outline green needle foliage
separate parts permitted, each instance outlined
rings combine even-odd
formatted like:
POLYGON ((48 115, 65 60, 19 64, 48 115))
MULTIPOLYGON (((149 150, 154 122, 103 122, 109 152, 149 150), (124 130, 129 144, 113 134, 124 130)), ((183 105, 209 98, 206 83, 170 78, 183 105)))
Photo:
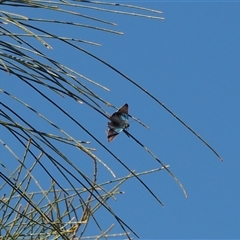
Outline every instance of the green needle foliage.
MULTIPOLYGON (((108 119, 109 115, 103 108, 107 106, 117 109, 114 105, 103 98, 97 89, 109 91, 107 87, 51 57, 48 51, 53 49, 56 41, 62 42, 63 46, 74 48, 76 55, 82 53, 96 61, 113 70, 163 107, 194 134, 221 159, 217 152, 213 148, 160 101, 123 73, 81 45, 99 46, 102 44, 83 39, 79 39, 74 36, 66 37, 67 33, 63 31, 61 36, 54 34, 47 26, 70 26, 79 29, 90 29, 98 34, 109 34, 122 35, 122 32, 110 29, 117 23, 94 16, 101 11, 103 15, 114 14, 126 15, 154 20, 163 20, 162 12, 137 6, 124 4, 94 1, 33 1, 8 1, 0 0, 0 69, 5 76, 0 82, 0 93, 7 101, 0 101, 0 130, 5 133, 0 135, 1 151, 7 152, 8 157, 0 160, 0 176, 2 180, 0 186, 0 239, 68 239, 129 238, 133 235, 138 236, 124 220, 117 216, 110 204, 110 199, 116 199, 119 194, 124 193, 119 189, 123 183, 132 178, 136 178, 162 206, 161 201, 138 176, 155 173, 161 170, 167 171, 180 186, 185 196, 187 194, 182 184, 163 162, 147 147, 129 133, 130 137, 154 158, 160 164, 159 168, 138 172, 133 171, 117 156, 100 141, 91 130, 87 128, 77 119, 69 113, 64 101, 73 101, 78 104, 88 106, 89 111, 94 111, 108 119), (77 139, 63 127, 57 124, 57 119, 53 119, 41 112, 34 106, 3 88, 3 81, 19 81, 29 90, 22 90, 33 97, 38 96, 45 104, 61 113, 63 118, 67 119, 82 133, 83 138, 86 136, 98 143, 99 148, 103 148, 128 171, 128 175, 117 178, 115 173, 106 162, 97 155, 95 149, 88 140, 77 139), (102 214, 109 214, 112 218, 122 229, 121 233, 114 231, 115 224, 109 223, 108 228, 96 216, 98 212, 102 214), (67 15, 75 16, 79 21, 75 22, 68 21, 67 15), (34 13, 35 18, 23 14, 23 10, 30 9, 29 13, 34 13), (91 20, 93 24, 85 24, 81 22, 83 18, 91 20), (107 181, 101 180, 106 171, 110 176, 107 181), (79 167, 77 159, 85 162, 84 168, 79 167), (53 12, 58 14, 59 19, 50 18, 53 12), (57 96, 64 100, 59 101, 52 96, 57 96), (83 10, 90 14, 82 14, 83 10), (28 115, 35 117, 28 119, 28 115)), ((129 116, 134 120, 146 128, 146 125, 133 116, 129 116)))

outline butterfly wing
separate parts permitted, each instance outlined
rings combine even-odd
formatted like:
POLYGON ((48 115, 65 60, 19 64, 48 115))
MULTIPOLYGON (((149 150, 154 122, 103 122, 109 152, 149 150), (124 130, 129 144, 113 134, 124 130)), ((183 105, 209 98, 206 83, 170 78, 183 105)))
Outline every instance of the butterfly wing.
POLYGON ((120 126, 123 122, 123 118, 122 120, 121 115, 123 114, 116 112, 108 119, 110 119, 113 126, 120 126))
POLYGON ((112 114, 113 115, 109 118, 111 122, 108 122, 108 128, 109 126, 108 133, 108 137, 107 135, 108 141, 108 142, 112 141, 120 132, 129 127, 128 120, 128 104, 125 104, 116 112, 112 114))
POLYGON ((120 117, 126 124, 128 120, 128 104, 127 103, 121 107, 117 112, 119 115, 120 113, 120 117))
POLYGON ((117 112, 113 113, 113 114, 110 118, 111 121, 114 126, 119 126, 124 125, 124 122, 128 120, 128 104, 126 104, 122 106, 117 112))
POLYGON ((107 139, 108 137, 108 142, 112 141, 119 133, 115 132, 113 129, 109 129, 107 133, 108 133, 107 139))
POLYGON ((117 112, 120 113, 124 114, 128 114, 128 104, 127 103, 121 107, 117 112))
POLYGON ((123 127, 119 126, 115 126, 112 122, 108 122, 108 124, 109 130, 110 130, 118 134, 122 131, 123 131, 123 127))

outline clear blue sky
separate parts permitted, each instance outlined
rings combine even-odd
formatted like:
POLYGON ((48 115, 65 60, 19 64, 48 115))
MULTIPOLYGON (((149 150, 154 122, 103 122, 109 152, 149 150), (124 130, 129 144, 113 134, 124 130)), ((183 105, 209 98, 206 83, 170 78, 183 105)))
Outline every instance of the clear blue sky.
MULTIPOLYGON (((118 23, 118 27, 108 26, 112 29, 125 32, 123 36, 112 35, 79 28, 65 27, 65 32, 59 28, 54 29, 63 36, 72 36, 101 43, 102 47, 80 45, 107 61, 133 79, 154 95, 195 130, 218 151, 225 161, 220 162, 216 156, 192 134, 159 105, 120 76, 76 50, 63 51, 62 45, 56 45, 50 55, 88 77, 93 79, 111 89, 110 93, 94 87, 97 93, 113 104, 119 107, 125 103, 129 103, 129 113, 145 122, 152 129, 148 130, 132 120, 129 132, 146 145, 166 164, 170 165, 171 169, 184 185, 190 198, 185 198, 179 187, 167 173, 162 171, 142 178, 164 203, 165 207, 161 207, 136 180, 131 180, 120 188, 126 193, 119 196, 117 202, 112 201, 114 210, 143 238, 181 239, 192 238, 240 238, 240 174, 240 127, 240 31, 240 2, 224 1, 134 1, 124 3, 133 4, 163 11, 164 21, 110 14, 105 15, 101 12, 93 12, 97 16, 118 23)), ((61 100, 66 109, 71 113, 127 164, 132 169, 139 171, 155 168, 159 166, 142 148, 124 134, 120 135, 108 145, 105 132, 107 120, 98 114, 86 111, 87 108, 71 101, 66 104, 61 100)), ((34 93, 26 95, 18 87, 14 88, 10 78, 4 88, 28 102, 71 133, 77 139, 92 141, 92 146, 97 148, 97 154, 108 163, 119 177, 127 172, 93 140, 74 125, 62 119, 42 102, 36 99, 34 93)), ((102 169, 106 179, 110 178, 109 173, 102 169)), ((99 214, 99 221, 108 216, 99 214)), ((105 107, 108 112, 113 113, 113 109, 105 107)), ((117 226, 115 232, 122 231, 117 226)), ((86 20, 78 19, 87 23, 92 23, 86 20)), ((1 79, 5 75, 1 72, 1 79)), ((111 223, 110 219, 106 227, 111 223)))

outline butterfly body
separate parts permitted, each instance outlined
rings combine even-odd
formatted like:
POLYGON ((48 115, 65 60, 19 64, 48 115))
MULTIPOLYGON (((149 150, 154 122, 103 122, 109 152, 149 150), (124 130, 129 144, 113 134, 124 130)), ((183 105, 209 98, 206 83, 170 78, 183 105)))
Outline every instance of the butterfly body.
POLYGON ((126 129, 130 126, 128 122, 128 104, 125 104, 116 112, 109 118, 111 122, 108 122, 108 134, 107 139, 108 137, 108 142, 112 141, 119 133, 126 129))

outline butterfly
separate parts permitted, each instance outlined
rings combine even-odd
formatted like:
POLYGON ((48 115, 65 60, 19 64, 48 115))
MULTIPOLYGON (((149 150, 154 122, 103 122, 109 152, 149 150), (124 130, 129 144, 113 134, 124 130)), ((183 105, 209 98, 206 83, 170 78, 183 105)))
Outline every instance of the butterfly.
POLYGON ((112 141, 119 133, 126 129, 130 126, 128 122, 128 105, 126 102, 126 104, 122 106, 119 110, 111 115, 109 119, 110 119, 111 122, 108 122, 108 128, 107 136, 108 142, 112 141))

